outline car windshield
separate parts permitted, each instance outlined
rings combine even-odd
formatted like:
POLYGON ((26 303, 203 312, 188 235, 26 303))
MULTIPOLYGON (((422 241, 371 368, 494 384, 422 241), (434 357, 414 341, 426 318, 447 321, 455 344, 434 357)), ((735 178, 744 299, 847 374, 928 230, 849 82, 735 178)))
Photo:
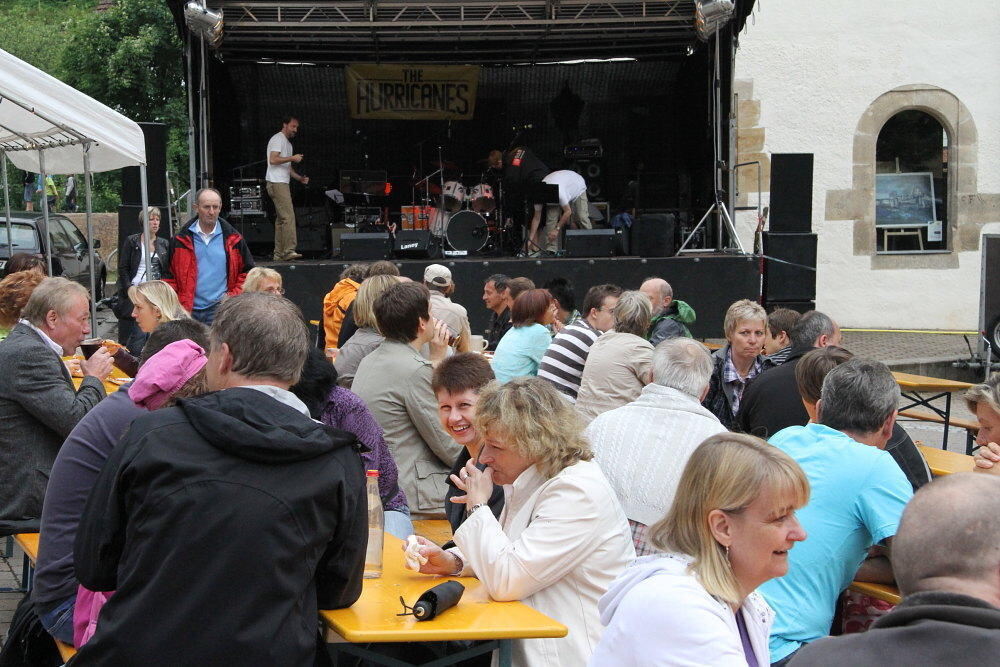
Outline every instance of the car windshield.
MULTIPOLYGON (((34 230, 30 225, 13 223, 11 226, 11 235, 14 246, 13 253, 19 252, 38 251, 38 246, 34 230)), ((6 255, 8 241, 6 220, 0 220, 0 250, 6 255)))

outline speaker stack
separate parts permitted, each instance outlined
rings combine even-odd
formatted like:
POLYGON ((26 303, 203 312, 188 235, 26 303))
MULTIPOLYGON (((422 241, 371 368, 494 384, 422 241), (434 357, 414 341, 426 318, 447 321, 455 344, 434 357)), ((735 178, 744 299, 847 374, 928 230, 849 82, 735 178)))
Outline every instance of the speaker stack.
MULTIPOLYGON (((167 222, 168 193, 166 183, 166 149, 167 129, 164 123, 138 123, 143 131, 147 164, 146 168, 148 205, 161 209, 161 224, 157 235, 169 239, 172 233, 167 222)), ((142 209, 141 184, 139 167, 122 168, 122 201, 118 211, 118 242, 120 247, 127 237, 142 231, 141 213, 142 209)))
POLYGON ((815 307, 817 253, 817 235, 811 232, 813 171, 813 154, 771 154, 771 165, 769 231, 764 233, 763 240, 764 253, 767 257, 764 276, 764 300, 768 311, 782 307, 804 312, 815 307))

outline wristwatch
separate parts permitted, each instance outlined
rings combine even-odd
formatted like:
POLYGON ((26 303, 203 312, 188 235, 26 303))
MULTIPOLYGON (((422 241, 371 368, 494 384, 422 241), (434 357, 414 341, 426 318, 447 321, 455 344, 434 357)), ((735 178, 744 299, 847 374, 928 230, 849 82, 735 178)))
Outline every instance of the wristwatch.
POLYGON ((480 503, 474 505, 467 510, 467 513, 470 517, 476 510, 489 505, 486 503, 480 503))
POLYGON ((452 572, 450 576, 460 576, 464 569, 464 562, 462 558, 453 552, 449 552, 457 562, 456 570, 452 572))

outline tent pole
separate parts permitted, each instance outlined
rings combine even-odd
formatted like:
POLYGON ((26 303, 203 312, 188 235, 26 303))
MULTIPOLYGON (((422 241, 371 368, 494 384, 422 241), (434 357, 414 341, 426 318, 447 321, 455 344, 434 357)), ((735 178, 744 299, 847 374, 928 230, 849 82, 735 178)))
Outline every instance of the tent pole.
POLYGON ((6 151, 1 152, 0 166, 3 172, 2 182, 4 193, 6 217, 6 227, 8 242, 8 261, 9 263, 13 255, 12 231, 11 220, 11 209, 9 195, 7 168, 7 156, 6 151))
POLYGON ((186 199, 187 213, 187 219, 193 216, 193 199, 197 186, 197 176, 195 138, 194 113, 193 69, 192 63, 193 51, 191 45, 192 35, 188 32, 186 41, 187 59, 188 126, 189 170, 189 191, 186 199))
POLYGON ((142 208, 141 221, 142 219, 142 235, 141 242, 143 245, 143 250, 147 255, 145 271, 146 271, 143 282, 149 281, 149 271, 152 264, 152 253, 146 249, 150 245, 155 246, 149 232, 149 216, 148 211, 149 207, 147 177, 147 168, 145 164, 139 164, 142 208))
POLYGON ((46 189, 47 187, 47 177, 44 162, 44 151, 40 149, 38 152, 39 156, 39 166, 42 183, 42 195, 41 200, 45 232, 45 236, 47 271, 48 275, 52 276, 53 269, 52 260, 52 249, 49 212, 46 189))
POLYGON ((97 328, 97 304, 96 275, 94 257, 94 237, 92 221, 92 197, 90 159, 89 153, 90 143, 83 144, 83 155, 84 181, 86 185, 86 232, 88 247, 87 246, 91 292, 90 308, 91 312, 91 327, 92 335, 96 334, 97 328))

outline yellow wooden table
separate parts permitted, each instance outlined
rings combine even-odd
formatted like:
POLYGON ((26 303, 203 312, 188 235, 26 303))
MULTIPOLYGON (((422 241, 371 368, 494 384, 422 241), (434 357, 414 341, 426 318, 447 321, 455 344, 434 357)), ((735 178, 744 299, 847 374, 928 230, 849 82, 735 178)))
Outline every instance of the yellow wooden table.
POLYGON ((412 520, 415 534, 427 538, 439 546, 443 545, 452 539, 452 533, 450 523, 446 520, 412 520))
POLYGON ((973 457, 959 453, 947 451, 923 445, 917 445, 933 475, 940 476, 963 472, 971 472, 975 466, 973 457))
MULTIPOLYGON (((122 385, 131 379, 123 372, 116 367, 114 367, 108 379, 102 381, 107 395, 118 391, 122 385)), ((83 381, 82 377, 73 376, 72 379, 75 387, 79 389, 83 381)), ((64 362, 65 361, 75 358, 72 356, 68 357, 63 357, 64 362)), ((83 358, 78 356, 76 358, 83 358)))
POLYGON ((942 444, 942 449, 947 449, 951 412, 951 402, 953 393, 966 390, 972 386, 970 383, 899 372, 892 372, 901 390, 902 396, 911 402, 899 408, 901 412, 919 406, 927 408, 942 418, 944 422, 944 430, 942 444), (944 409, 939 408, 931 402, 944 398, 944 409), (921 394, 931 394, 926 396, 921 394))
POLYGON ((849 590, 870 596, 890 603, 896 605, 900 604, 901 598, 898 588, 892 585, 880 584, 855 581, 850 585, 849 590))
MULTIPOLYGON (((511 639, 564 637, 569 631, 564 625, 520 602, 498 602, 491 600, 480 580, 470 577, 435 577, 414 572, 403 568, 402 541, 386 533, 383 558, 384 566, 382 577, 364 580, 362 595, 354 605, 347 609, 321 611, 319 615, 328 628, 327 641, 335 642, 332 649, 382 664, 401 665, 398 660, 377 655, 355 644, 392 642, 431 642, 461 640, 490 641, 495 646, 477 647, 479 653, 498 648, 500 665, 511 665, 511 639), (460 603, 430 621, 417 621, 412 615, 396 616, 403 611, 400 596, 411 606, 425 590, 448 580, 460 581, 466 589, 460 603)), ((446 665, 468 658, 472 655, 458 654, 447 657, 448 661, 435 661, 434 665, 446 665)))

